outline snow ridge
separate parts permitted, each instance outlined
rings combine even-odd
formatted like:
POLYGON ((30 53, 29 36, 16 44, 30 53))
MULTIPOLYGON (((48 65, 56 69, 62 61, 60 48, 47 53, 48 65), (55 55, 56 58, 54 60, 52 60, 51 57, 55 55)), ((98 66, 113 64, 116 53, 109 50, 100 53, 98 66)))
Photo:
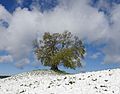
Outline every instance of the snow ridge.
POLYGON ((70 74, 64 75, 56 74, 55 72, 51 71, 39 71, 41 70, 36 71, 28 72, 20 74, 10 77, 4 79, 0 79, 0 94, 120 94, 120 69, 113 69, 111 70, 106 70, 94 72, 83 73, 71 75, 70 74))

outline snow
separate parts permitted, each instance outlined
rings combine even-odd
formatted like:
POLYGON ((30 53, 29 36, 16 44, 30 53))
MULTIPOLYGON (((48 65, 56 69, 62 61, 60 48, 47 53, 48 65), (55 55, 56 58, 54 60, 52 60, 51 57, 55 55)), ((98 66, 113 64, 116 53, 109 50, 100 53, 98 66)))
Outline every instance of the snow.
POLYGON ((55 73, 52 71, 36 71, 28 72, 12 76, 4 79, 0 79, 0 94, 120 94, 120 69, 114 69, 110 70, 106 70, 94 72, 89 72, 85 73, 75 74, 69 75, 71 74, 63 75, 59 75, 55 73))

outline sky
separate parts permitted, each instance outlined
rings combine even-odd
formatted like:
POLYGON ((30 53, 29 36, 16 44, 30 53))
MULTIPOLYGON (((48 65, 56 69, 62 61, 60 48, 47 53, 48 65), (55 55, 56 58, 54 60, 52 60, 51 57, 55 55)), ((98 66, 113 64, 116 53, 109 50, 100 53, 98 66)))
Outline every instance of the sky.
POLYGON ((62 67, 64 66, 59 66, 60 69, 72 73, 77 73, 87 71, 95 71, 108 69, 119 68, 120 66, 120 41, 119 43, 120 37, 120 25, 119 27, 120 21, 120 11, 119 13, 120 7, 120 0, 0 0, 0 74, 15 74, 27 71, 30 71, 38 69, 49 69, 49 67, 45 67, 41 65, 41 63, 37 60, 35 55, 33 51, 33 48, 32 41, 37 38, 41 39, 44 32, 48 32, 52 33, 57 32, 61 33, 67 30, 71 32, 73 35, 77 35, 83 42, 85 46, 87 52, 85 58, 80 62, 84 63, 82 68, 76 68, 76 70, 73 70, 62 67))

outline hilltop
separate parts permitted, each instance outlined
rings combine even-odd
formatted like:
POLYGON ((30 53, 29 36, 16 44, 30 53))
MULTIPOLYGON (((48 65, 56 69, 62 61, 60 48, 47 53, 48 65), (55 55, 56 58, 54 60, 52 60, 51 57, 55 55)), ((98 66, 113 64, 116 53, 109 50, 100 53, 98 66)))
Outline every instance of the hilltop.
POLYGON ((59 73, 49 70, 50 71, 46 70, 41 71, 41 70, 34 71, 22 73, 23 74, 14 75, 10 77, 3 79, 0 80, 0 94, 120 94, 120 69, 113 69, 111 70, 106 70, 94 72, 81 73, 77 74, 69 74, 59 73))

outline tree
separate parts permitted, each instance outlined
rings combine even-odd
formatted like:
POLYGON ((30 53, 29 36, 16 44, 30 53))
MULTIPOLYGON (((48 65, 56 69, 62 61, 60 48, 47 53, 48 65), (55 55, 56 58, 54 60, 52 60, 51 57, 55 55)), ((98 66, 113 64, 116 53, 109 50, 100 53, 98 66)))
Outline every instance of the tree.
POLYGON ((52 70, 59 70, 58 67, 58 65, 63 64, 64 67, 75 69, 77 67, 78 67, 82 66, 81 62, 80 62, 83 57, 84 59, 85 49, 85 48, 82 42, 77 36, 73 36, 71 33, 71 32, 66 31, 61 34, 59 33, 55 33, 51 34, 48 32, 44 33, 43 38, 43 39, 38 41, 36 40, 34 41, 34 45, 35 51, 34 51, 36 55, 38 60, 40 60, 41 63, 45 66, 50 66, 52 70))

